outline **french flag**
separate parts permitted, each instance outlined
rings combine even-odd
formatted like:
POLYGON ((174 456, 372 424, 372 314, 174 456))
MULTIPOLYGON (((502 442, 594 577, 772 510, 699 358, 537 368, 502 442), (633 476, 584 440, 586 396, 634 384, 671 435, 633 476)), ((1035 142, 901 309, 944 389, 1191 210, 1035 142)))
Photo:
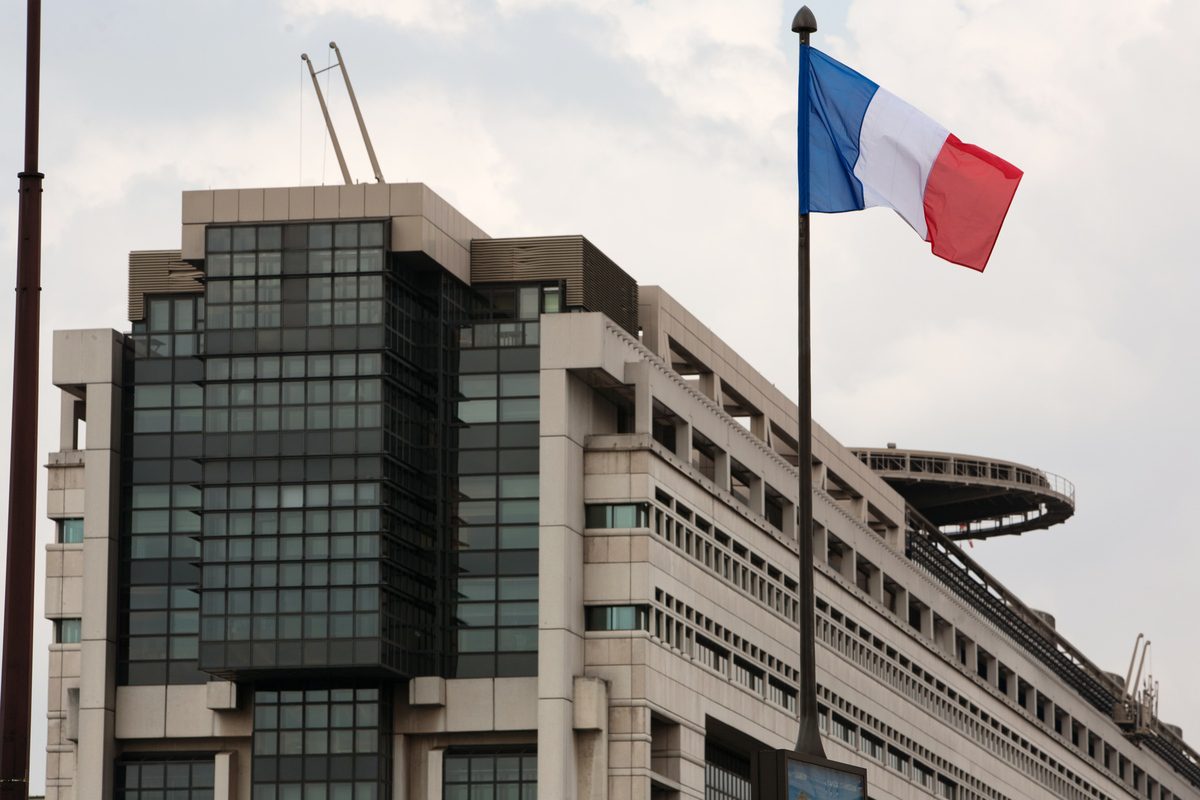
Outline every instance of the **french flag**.
POLYGON ((932 252, 941 258, 983 272, 1023 172, 982 148, 964 143, 931 118, 858 73, 813 47, 802 47, 800 108, 808 107, 808 114, 800 118, 800 141, 808 140, 807 152, 800 150, 801 213, 852 211, 877 206, 892 207, 932 248, 932 252))

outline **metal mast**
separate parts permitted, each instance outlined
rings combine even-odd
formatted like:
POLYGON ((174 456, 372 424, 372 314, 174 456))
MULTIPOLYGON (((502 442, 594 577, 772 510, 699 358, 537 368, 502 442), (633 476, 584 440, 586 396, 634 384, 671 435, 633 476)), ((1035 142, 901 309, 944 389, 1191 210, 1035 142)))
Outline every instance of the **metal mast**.
POLYGON ((2 669, 0 684, 0 800, 25 800, 28 796, 31 702, 35 509, 37 470, 37 439, 41 248, 41 202, 43 174, 38 171, 41 0, 28 0, 27 19, 26 107, 24 168, 20 171, 12 419, 2 669))
MULTIPOLYGON (((319 82, 311 60, 307 54, 302 54, 301 58, 307 64, 313 84, 342 174, 346 185, 352 185, 353 183, 323 95, 319 86, 319 82)), ((332 67, 327 67, 323 72, 332 67)))
POLYGON ((799 475, 799 555, 800 689, 799 696, 800 726, 795 749, 796 753, 824 757, 824 752, 819 730, 815 667, 815 617, 813 545, 812 420, 811 388, 810 251, 808 200, 808 82, 809 36, 818 29, 815 17, 807 6, 803 6, 794 17, 791 29, 800 37, 800 71, 798 145, 801 206, 798 228, 798 361, 799 399, 798 469, 799 475))
POLYGON ((340 68, 346 87, 364 142, 376 181, 380 183, 385 183, 382 173, 365 124, 364 120, 347 72, 342 54, 336 43, 331 41, 329 45, 334 51, 337 57, 337 64, 340 68))

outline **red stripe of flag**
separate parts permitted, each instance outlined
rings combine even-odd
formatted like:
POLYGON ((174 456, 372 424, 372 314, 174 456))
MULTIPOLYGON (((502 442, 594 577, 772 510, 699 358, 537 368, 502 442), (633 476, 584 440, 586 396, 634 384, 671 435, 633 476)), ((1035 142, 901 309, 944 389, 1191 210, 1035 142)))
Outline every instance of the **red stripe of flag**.
POLYGON ((932 252, 941 258, 982 272, 986 266, 1023 172, 1008 162, 976 146, 964 143, 951 133, 944 144, 930 171, 924 194, 924 210, 932 252))

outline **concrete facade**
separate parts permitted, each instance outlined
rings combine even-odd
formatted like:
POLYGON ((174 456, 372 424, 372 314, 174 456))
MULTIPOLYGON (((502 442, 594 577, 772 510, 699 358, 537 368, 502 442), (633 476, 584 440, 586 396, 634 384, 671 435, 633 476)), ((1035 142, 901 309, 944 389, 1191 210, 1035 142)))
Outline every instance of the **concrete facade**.
MULTIPOLYGON (((790 748, 796 735, 797 411, 787 398, 663 290, 643 285, 639 291, 640 339, 600 313, 545 313, 540 316, 537 675, 521 677, 451 678, 430 674, 395 683, 390 730, 391 797, 430 800, 451 797, 446 760, 465 752, 537 752, 536 797, 596 800, 727 797, 712 790, 712 747, 746 756, 753 747, 790 748), (589 526, 589 509, 637 508, 636 525, 589 526), (634 624, 606 626, 591 620, 628 609, 634 624)), ((1073 682, 1076 676, 1005 632, 991 613, 909 556, 912 525, 903 498, 824 429, 814 425, 813 453, 818 676, 828 756, 867 767, 874 800, 909 798, 1200 798, 1200 781, 1161 753, 1195 758, 1179 737, 1166 738, 1163 751, 1135 745, 1073 682)), ((80 642, 51 645, 47 798, 118 797, 113 765, 183 755, 212 764, 213 786, 193 790, 192 797, 252 798, 255 721, 251 687, 216 679, 197 685, 117 685, 117 573, 120 557, 120 482, 124 336, 104 330, 55 333, 53 379, 64 395, 61 449, 50 455, 48 509, 52 519, 83 519, 82 544, 47 544, 46 617, 80 620, 80 642)), ((380 217, 391 219, 392 251, 423 252, 463 283, 470 283, 470 241, 482 232, 422 185, 402 185, 184 192, 182 258, 203 262, 205 226, 220 223, 380 217)), ((1086 663, 1077 674, 1094 682, 1086 663)))

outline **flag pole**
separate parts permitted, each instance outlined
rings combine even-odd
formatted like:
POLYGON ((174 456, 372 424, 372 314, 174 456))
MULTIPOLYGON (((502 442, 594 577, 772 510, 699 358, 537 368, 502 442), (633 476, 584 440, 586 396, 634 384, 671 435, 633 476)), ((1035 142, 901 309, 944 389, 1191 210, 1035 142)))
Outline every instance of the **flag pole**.
POLYGON ((816 18, 807 6, 803 6, 794 17, 792 29, 800 38, 800 59, 798 103, 798 169, 800 189, 800 210, 798 223, 798 388, 799 420, 798 451, 799 493, 798 514, 800 659, 799 731, 794 751, 799 754, 825 757, 819 731, 815 655, 815 615, 813 547, 812 420, 811 395, 810 253, 809 216, 809 153, 808 149, 809 91, 809 37, 817 28, 816 18))

